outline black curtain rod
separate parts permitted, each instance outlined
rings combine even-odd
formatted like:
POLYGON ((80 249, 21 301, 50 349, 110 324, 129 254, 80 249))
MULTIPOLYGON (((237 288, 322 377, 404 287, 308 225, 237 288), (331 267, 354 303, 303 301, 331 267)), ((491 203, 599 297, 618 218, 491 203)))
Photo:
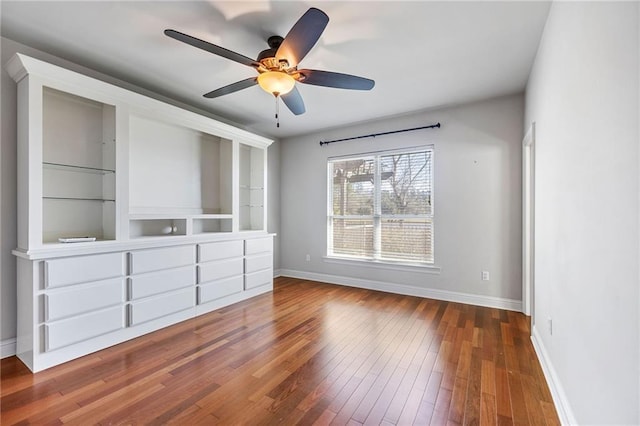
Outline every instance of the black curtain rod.
POLYGON ((320 141, 321 146, 330 144, 330 143, 346 141, 359 139, 379 136, 392 134, 425 129, 436 128, 440 128, 441 126, 439 122, 437 124, 405 129, 391 131, 371 134, 352 137, 346 138, 327 141, 320 141))

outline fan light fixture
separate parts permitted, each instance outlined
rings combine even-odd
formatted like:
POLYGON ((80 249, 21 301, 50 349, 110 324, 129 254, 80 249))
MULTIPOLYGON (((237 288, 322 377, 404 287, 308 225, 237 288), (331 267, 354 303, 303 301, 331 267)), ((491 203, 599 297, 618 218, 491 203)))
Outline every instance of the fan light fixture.
POLYGON ((294 87, 295 83, 295 79, 287 73, 279 71, 268 71, 260 74, 257 78, 258 83, 261 88, 267 92, 272 94, 277 97, 289 93, 294 87))

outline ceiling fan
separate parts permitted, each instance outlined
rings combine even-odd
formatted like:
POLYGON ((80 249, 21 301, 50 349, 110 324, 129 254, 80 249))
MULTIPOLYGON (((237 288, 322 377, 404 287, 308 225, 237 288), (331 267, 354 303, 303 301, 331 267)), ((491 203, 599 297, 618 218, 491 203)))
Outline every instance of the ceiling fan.
POLYGON ((214 98, 248 88, 258 84, 266 91, 281 99, 294 115, 300 115, 306 111, 301 95, 295 86, 295 82, 320 86, 357 90, 371 90, 375 84, 373 80, 348 74, 310 69, 298 69, 298 65, 317 42, 329 21, 329 17, 322 11, 316 8, 310 8, 295 24, 284 38, 272 35, 267 41, 269 48, 260 52, 256 60, 243 55, 172 29, 165 30, 164 34, 174 39, 253 68, 258 72, 258 76, 245 79, 206 93, 203 97, 214 98))

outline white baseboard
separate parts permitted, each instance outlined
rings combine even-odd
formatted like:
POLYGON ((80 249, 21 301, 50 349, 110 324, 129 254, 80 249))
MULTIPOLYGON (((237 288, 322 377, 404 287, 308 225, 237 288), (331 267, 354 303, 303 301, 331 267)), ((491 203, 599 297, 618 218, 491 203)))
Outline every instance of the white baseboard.
POLYGON ((523 303, 519 300, 515 300, 496 297, 470 294, 437 289, 421 288, 394 283, 331 275, 286 269, 280 269, 279 274, 283 276, 329 283, 392 293, 428 298, 439 300, 462 303, 521 312, 523 303))
POLYGON ((8 339, 0 341, 0 358, 4 358, 16 355, 16 339, 14 338, 10 338, 12 339, 8 339))
POLYGON ((532 329, 531 339, 535 351, 537 355, 552 396, 560 421, 562 425, 578 425, 563 388, 547 352, 541 337, 535 325, 532 329))
POLYGON ((273 274, 274 274, 274 278, 277 278, 281 276, 282 274, 282 270, 280 269, 274 269, 273 274))

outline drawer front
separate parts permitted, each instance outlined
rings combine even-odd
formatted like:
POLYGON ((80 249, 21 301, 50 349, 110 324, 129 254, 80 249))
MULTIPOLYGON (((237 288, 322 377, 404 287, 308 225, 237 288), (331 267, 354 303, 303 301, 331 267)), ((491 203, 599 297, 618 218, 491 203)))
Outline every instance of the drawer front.
POLYGON ((245 274, 245 289, 250 289, 258 287, 272 283, 273 277, 273 269, 266 269, 260 271, 248 274, 245 274))
POLYGON ((52 350, 95 337, 123 328, 124 324, 124 313, 122 305, 115 307, 59 321, 45 324, 45 333, 46 351, 52 350))
POLYGON ((207 263, 198 265, 198 283, 204 283, 243 274, 243 258, 227 260, 207 263))
POLYGON ((256 253, 271 252, 273 249, 273 244, 271 236, 266 238, 262 238, 252 239, 245 240, 245 255, 258 254, 256 253))
POLYGON ((273 259, 271 253, 265 254, 253 256, 245 258, 245 273, 250 273, 269 268, 272 268, 273 264, 273 259))
POLYGON ((235 241, 230 241, 201 244, 198 247, 198 262, 206 262, 243 256, 243 240, 237 240, 235 241))
POLYGON ((132 303, 129 306, 129 325, 133 326, 158 318, 191 308, 195 305, 195 293, 193 288, 188 288, 183 290, 178 291, 132 303))
POLYGON ((129 300, 137 299, 178 289, 195 285, 196 274, 194 265, 179 268, 133 276, 128 279, 128 292, 129 300))
POLYGON ((120 304, 123 302, 123 278, 116 278, 93 283, 89 285, 74 286, 45 294, 45 319, 48 321, 55 320, 120 304))
POLYGON ((227 296, 237 293, 242 292, 244 288, 243 276, 241 275, 235 277, 204 285, 198 286, 198 303, 202 304, 227 296))
POLYGON ((166 269, 195 264, 195 246, 180 246, 174 247, 136 251, 129 253, 129 274, 135 274, 149 272, 166 269))
POLYGON ((45 261, 45 284, 47 288, 51 288, 80 283, 96 281, 121 276, 123 275, 123 258, 122 253, 109 253, 105 254, 50 260, 45 261))

